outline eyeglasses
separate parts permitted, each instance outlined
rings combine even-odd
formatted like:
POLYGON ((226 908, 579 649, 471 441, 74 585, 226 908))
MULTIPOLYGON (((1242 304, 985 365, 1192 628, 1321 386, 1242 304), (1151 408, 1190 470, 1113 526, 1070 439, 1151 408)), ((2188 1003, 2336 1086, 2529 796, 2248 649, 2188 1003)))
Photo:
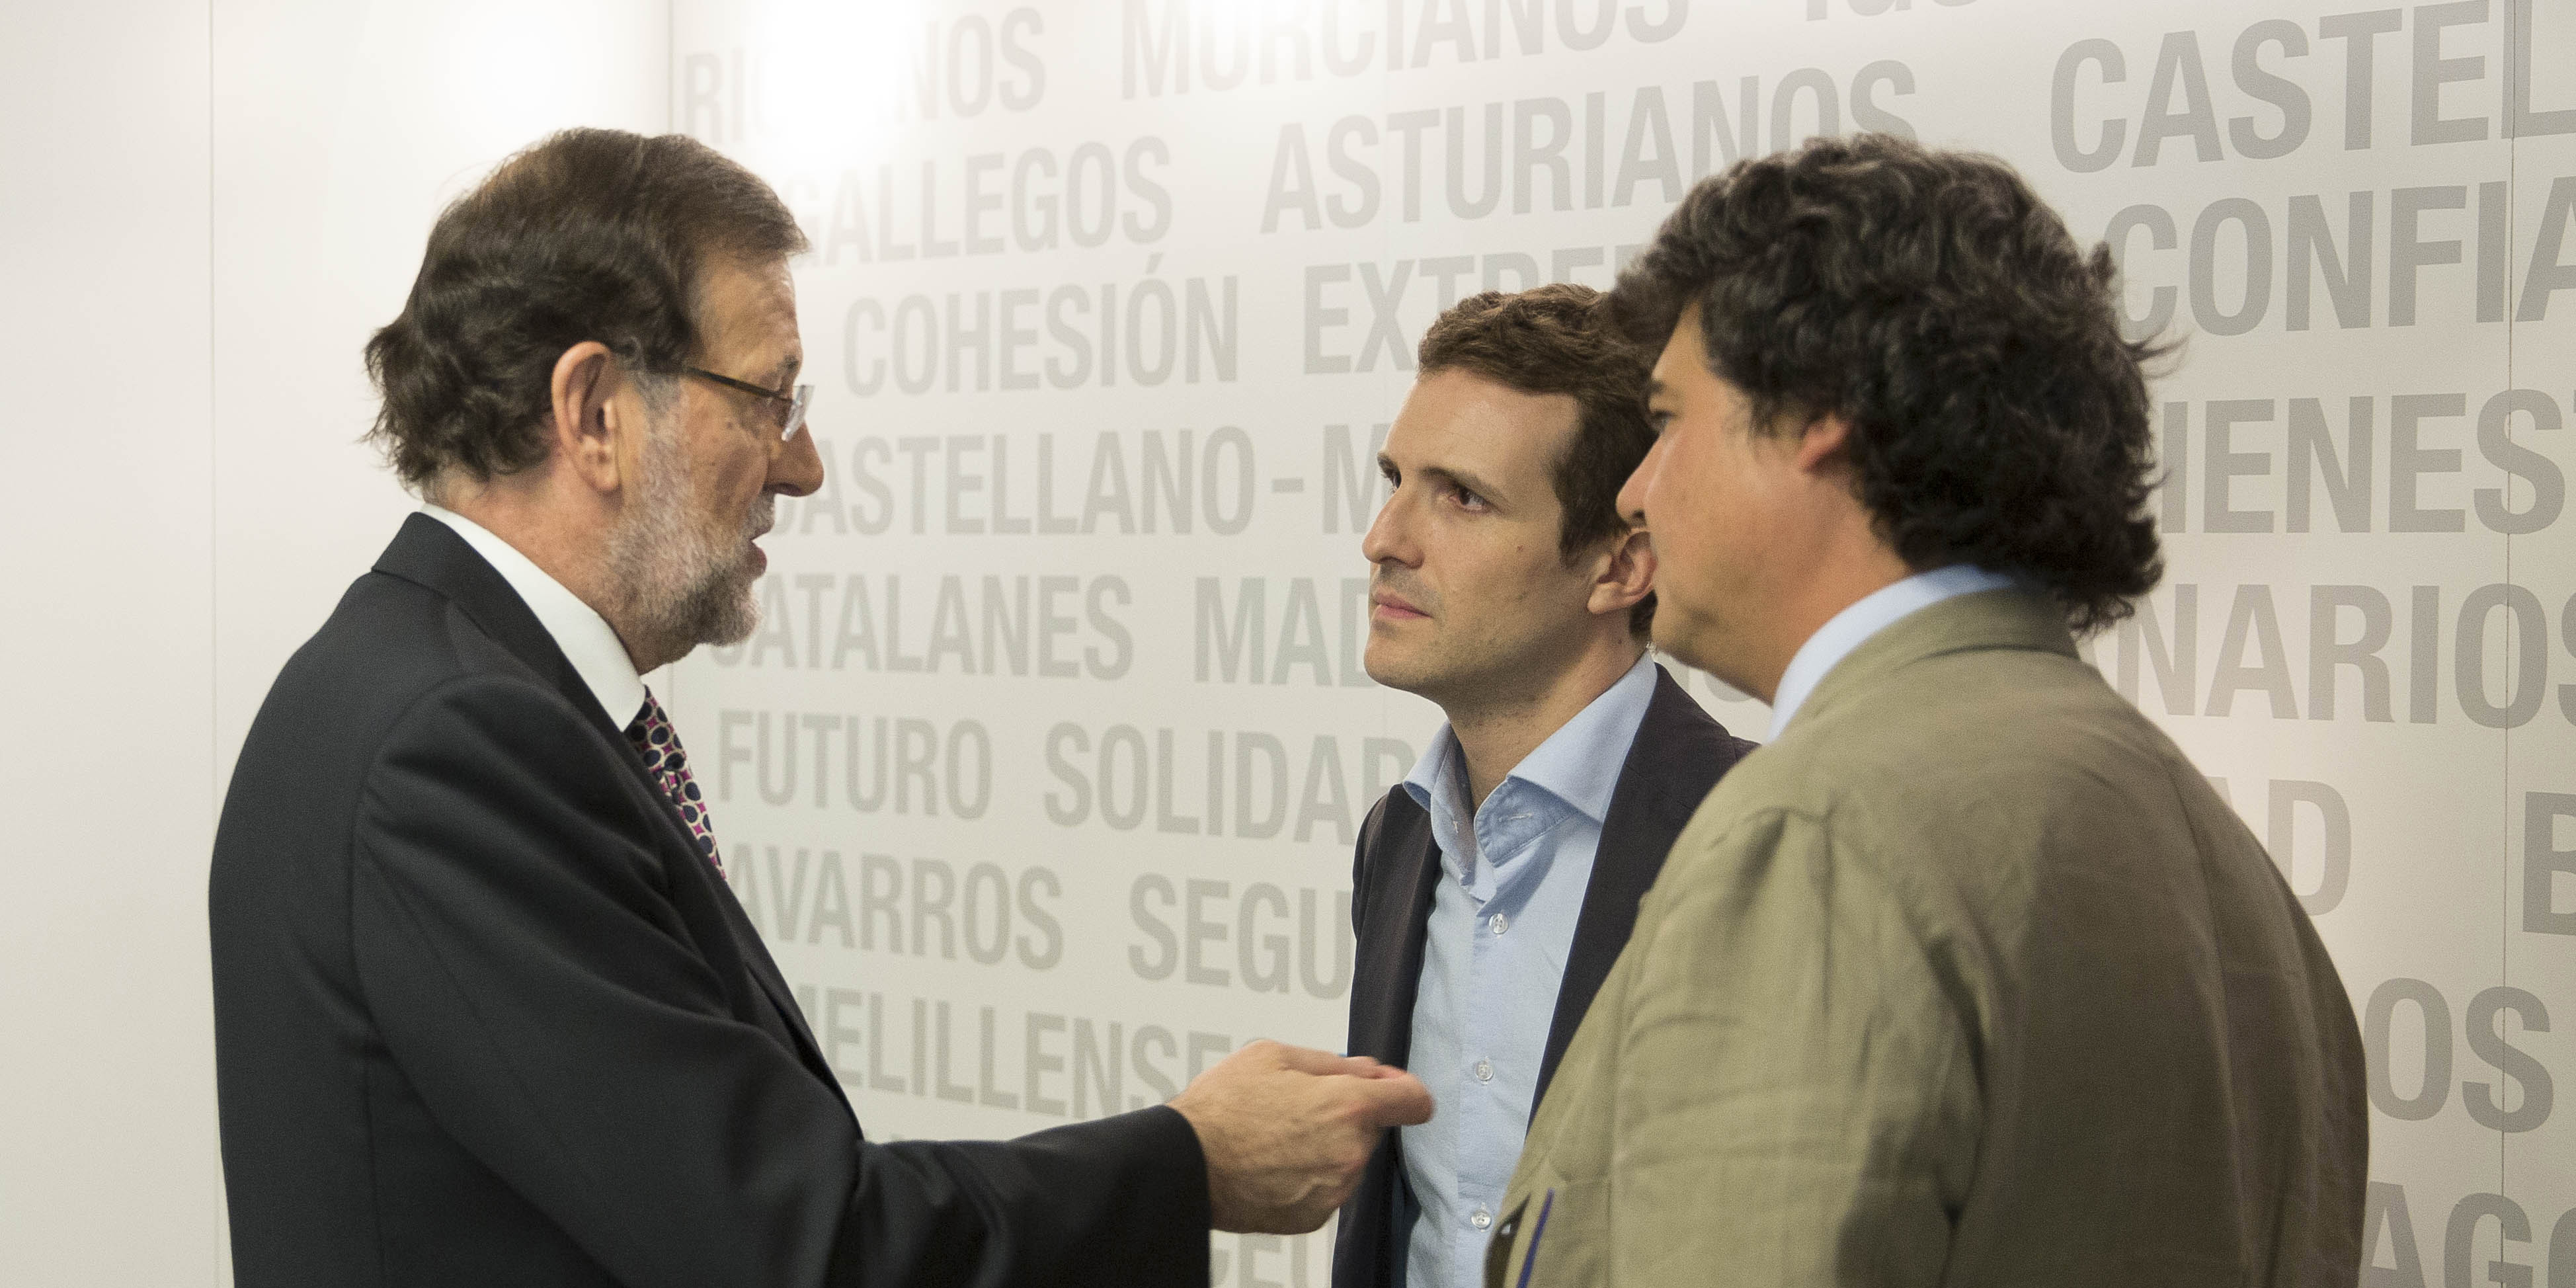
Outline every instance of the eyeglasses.
POLYGON ((791 439, 804 425, 814 387, 810 384, 795 385, 791 390, 774 390, 695 367, 683 365, 683 371, 720 385, 757 396, 782 407, 776 425, 780 441, 791 439))

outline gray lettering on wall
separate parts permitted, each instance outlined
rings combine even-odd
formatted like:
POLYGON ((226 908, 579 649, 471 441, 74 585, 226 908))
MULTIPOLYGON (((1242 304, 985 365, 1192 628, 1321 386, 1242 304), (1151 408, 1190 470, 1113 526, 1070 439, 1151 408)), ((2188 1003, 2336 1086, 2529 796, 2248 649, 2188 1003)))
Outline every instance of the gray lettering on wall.
POLYGON ((1169 383, 1234 382, 1238 374, 1238 278, 1193 276, 1175 283, 1156 275, 1160 253, 1148 257, 1145 276, 1127 282, 1123 296, 1118 282, 908 295, 892 301, 868 295, 853 300, 845 313, 841 347, 846 388, 856 396, 925 395, 944 382, 945 390, 1021 392, 1116 386, 1121 380, 1151 388, 1169 383))
POLYGON ((2311 140, 2318 85, 2341 81, 2342 148, 2355 151, 2373 147, 2379 69, 2385 36, 2413 26, 2404 47, 2409 146, 2435 146, 2576 131, 2576 109, 2532 110, 2533 0, 2459 0, 2445 3, 2327 15, 2316 21, 2316 39, 2341 45, 2341 61, 2312 58, 2308 33, 2300 24, 2275 17, 2254 22, 2230 36, 2180 30, 2162 36, 2141 87, 2133 88, 2130 52, 2109 39, 2087 38, 2068 44, 2054 65, 2050 107, 2052 148, 2059 164, 2074 173, 2098 173, 2127 156, 2132 167, 2153 167, 2171 158, 2271 160, 2292 155, 2311 140), (2469 87, 2500 75, 2505 121, 2453 112, 2469 87), (2214 93, 2205 46, 2226 51, 2226 87, 2214 93), (2498 60, 2461 50, 2499 45, 2505 56, 2498 60), (2471 31, 2501 18, 2504 30, 2471 31))
POLYGON ((912 579, 916 592, 908 595, 902 574, 885 574, 873 589, 866 574, 806 573, 790 578, 775 573, 760 581, 761 625, 747 643, 710 651, 711 658, 721 667, 942 673, 953 660, 958 674, 1114 680, 1125 675, 1134 662, 1135 639, 1123 615, 1135 598, 1123 576, 983 576, 971 597, 961 573, 912 579), (918 591, 927 584, 933 591, 925 629, 918 591))
POLYGON ((1602 289, 1644 249, 1640 243, 1614 246, 1559 247, 1546 252, 1545 267, 1534 253, 1506 252, 1400 261, 1384 267, 1374 263, 1309 265, 1303 275, 1303 369, 1306 374, 1366 373, 1377 369, 1381 361, 1391 370, 1412 371, 1419 330, 1464 295, 1479 290, 1522 291, 1549 281, 1578 281, 1578 270, 1600 268, 1602 289), (1353 304, 1365 307, 1365 321, 1353 318, 1353 304), (1364 325, 1353 350, 1349 331, 1364 325), (1425 293, 1411 289, 1427 280, 1432 288, 1425 293), (1408 328, 1406 317, 1420 319, 1408 328))
POLYGON ((2535 718, 2543 703, 2548 664, 2546 619, 2538 598, 2526 588, 2511 584, 2491 584, 2478 587, 2465 597, 2459 615, 2455 648, 2457 698, 2464 713, 2475 723, 2492 728, 2517 728, 2535 718), (2512 660, 2499 696, 2486 669, 2491 634, 2503 634, 2501 653, 2512 660))
POLYGON ((830 439, 817 444, 832 466, 815 495, 781 503, 778 527, 801 535, 881 535, 901 524, 911 535, 1053 537, 1076 534, 1241 533, 1251 521, 1258 467, 1253 439, 1243 428, 1228 425, 1209 430, 1101 431, 1058 448, 1058 435, 958 434, 860 437, 847 453, 849 485, 866 499, 848 502, 841 491, 841 452, 830 439))
POLYGON ((1292 942, 1289 894, 1279 886, 1263 882, 1249 883, 1238 894, 1228 881, 1189 878, 1177 884, 1158 873, 1137 877, 1130 891, 1130 913, 1141 940, 1130 943, 1126 957, 1135 976, 1148 981, 1179 980, 1196 985, 1286 994, 1296 985, 1309 997, 1328 1000, 1341 997, 1350 983, 1355 947, 1349 891, 1297 890, 1292 942))
MULTIPOLYGON (((2279 721, 2302 718, 2298 679, 2308 682, 2307 719, 2393 722, 2393 599, 2387 590, 2365 585, 2308 586, 2304 631, 2307 666, 2292 667, 2293 645, 2270 583, 2247 583, 2228 589, 2228 608, 2214 649, 2203 648, 2202 584, 2177 581, 2138 601, 2136 611, 2107 637, 2111 683, 2125 698, 2143 704, 2145 682, 2152 679, 2165 715, 2222 717, 2259 712, 2279 721), (2346 676, 2358 678, 2359 703, 2338 700, 2346 676), (2236 699, 2254 694, 2262 704, 2240 711, 2236 699), (2345 633, 2357 613, 2358 631, 2345 633)), ((2437 724, 2444 704, 2443 649, 2448 639, 2452 705, 2473 723, 2492 728, 2520 728, 2552 710, 2576 726, 2576 683, 2549 684, 2554 657, 2562 675, 2576 673, 2576 595, 2559 607, 2556 652, 2552 652, 2550 613, 2531 590, 2509 582, 2472 587, 2446 619, 2441 586, 2411 587, 2406 660, 2408 723, 2437 724)))
POLYGON ((2321 397, 2226 399, 2164 405, 2160 528, 2165 532, 2260 533, 2312 531, 2321 509, 2330 512, 2336 531, 2373 532, 2384 495, 2385 531, 2401 533, 2466 532, 2471 513, 2489 531, 2517 537, 2547 530, 2565 517, 2567 493, 2566 470, 2546 449, 2576 456, 2576 440, 2561 435, 2569 413, 2546 391, 2516 387, 2483 398, 2468 436, 2485 466, 2502 473, 2510 486, 2459 490, 2449 479, 2466 473, 2464 447, 2427 445, 2457 439, 2470 408, 2466 392, 2396 394, 2386 398, 2388 432, 2383 453, 2377 432, 2379 397, 2356 394, 2344 400, 2339 429, 2321 397), (2431 505, 2434 496, 2465 501, 2466 505, 2431 505))
POLYGON ((772 806, 846 807, 865 813, 941 815, 943 801, 948 816, 968 820, 982 818, 992 801, 992 739, 981 720, 959 719, 943 727, 927 719, 760 710, 725 709, 718 712, 717 800, 734 800, 736 766, 750 766, 763 801, 772 806))
POLYGON ((2360 1283, 2368 1288, 2426 1288, 2477 1283, 2553 1288, 2576 1279, 2576 1208, 2561 1214, 2546 1236, 2546 1263, 2537 1260, 2542 1250, 2535 1237, 2539 1230, 2522 1203, 2499 1193, 2471 1193, 2458 1200, 2444 1224, 2438 1249, 2439 1278, 2430 1278, 2403 1184, 2376 1181, 2369 1183, 2365 1206, 2360 1283), (2522 1244, 2534 1245, 2529 1255, 2518 1249, 2522 1244))
POLYGON ((1296 120, 1281 125, 1275 138, 1260 232, 1362 228, 1387 217, 1409 224, 1444 214, 1458 220, 1625 207, 1643 198, 1666 205, 1680 200, 1687 183, 1741 159, 1786 149, 1812 135, 1867 129, 1914 138, 1913 124, 1895 114, 1887 101, 1916 93, 1916 75, 1907 63, 1878 59, 1841 80, 1817 66, 1789 70, 1766 88, 1761 76, 1741 76, 1732 89, 1713 79, 1691 85, 1686 117, 1677 110, 1679 91, 1648 84, 1623 93, 1596 91, 1574 98, 1543 96, 1337 119, 1317 128, 1296 120), (1684 140, 1691 156, 1686 173, 1682 161, 1684 140))
POLYGON ((1097 247, 1116 239, 1147 246, 1167 236, 1173 226, 1169 143, 1148 134, 1120 144, 1090 141, 1064 150, 1041 146, 1018 151, 970 153, 948 165, 936 157, 905 166, 882 162, 872 174, 851 168, 839 173, 828 209, 815 211, 815 246, 825 266, 886 263, 1097 247))
POLYGON ((1354 840, 1357 819, 1413 766, 1414 750, 1400 740, 1378 737, 1348 739, 1316 734, 1308 744, 1293 791, 1288 743, 1265 731, 1207 731, 1202 738, 1159 727, 1150 738, 1136 726, 1115 723, 1095 734, 1080 723, 1060 722, 1050 728, 1042 741, 1048 772, 1056 780, 1042 801, 1049 820, 1063 827, 1081 827, 1096 819, 1117 831, 1144 828, 1150 812, 1157 833, 1270 839, 1287 830, 1294 841, 1310 841, 1329 825, 1325 838, 1343 846, 1354 840), (1355 745, 1355 754, 1345 755, 1345 741, 1355 745), (1229 780, 1233 811, 1228 816, 1229 780))
MULTIPOLYGON (((2343 794, 2329 784, 2314 781, 2273 779, 2266 783, 2265 847, 2311 918, 2335 911, 2349 891, 2352 876, 2353 826, 2351 809, 2343 794), (2303 880, 2311 870, 2316 874, 2313 883, 2303 880), (2301 884, 2312 884, 2313 888, 2300 890, 2301 884)), ((2233 802, 2234 796, 2225 778, 2211 777, 2211 783, 2221 796, 2233 802)))
POLYGON ((1262 1234, 1212 1235, 1211 1264, 1211 1288, 1232 1284, 1237 1288, 1319 1288, 1328 1277, 1337 1223, 1329 1221, 1322 1229, 1305 1235, 1289 1236, 1262 1234))
POLYGON ((909 867, 888 854, 858 855, 855 883, 838 850, 762 846, 729 847, 728 880, 748 915, 772 945, 823 945, 864 952, 958 960, 961 945, 967 961, 994 966, 1010 958, 1030 970, 1052 970, 1063 960, 1065 941, 1058 905, 1064 888, 1054 869, 1034 864, 1012 872, 992 862, 960 866, 943 859, 915 858, 909 867))
POLYGON ((2222 336, 2244 335, 2273 321, 2277 287, 2279 325, 2286 331, 2310 331, 2317 323, 2316 295, 2321 286, 2337 327, 2345 330, 2453 319, 2504 322, 2518 262, 2522 271, 2514 321, 2544 320, 2556 292, 2576 289, 2576 263, 2563 263, 2569 225, 2576 222, 2576 175, 2553 179, 2541 218, 2527 243, 2517 238, 2508 219, 2510 185, 2500 180, 2464 185, 2395 188, 2384 193, 2389 215, 2384 238, 2377 214, 2384 194, 2362 190, 2342 195, 2340 228, 2323 194, 2293 194, 2275 208, 2249 197, 2225 197, 2199 209, 2183 239, 2176 212, 2148 202, 2126 206, 2106 222, 2104 234, 2132 299, 2143 291, 2149 304, 2143 313, 2124 301, 2124 328, 2137 340, 2162 335, 2179 321, 2177 279, 2188 285, 2191 322, 2201 331, 2222 336), (2384 283, 2387 310, 2375 324, 2374 293, 2384 283))
MULTIPOLYGON (((2450 1101, 2455 1065, 2452 1008, 2440 989, 2422 979, 2392 978, 2375 989, 2362 1011, 2367 1090, 2376 1111, 2402 1121, 2422 1121, 2440 1114, 2450 1101), (2392 1047, 2402 1047, 2417 1075, 2411 1088, 2400 1088, 2392 1047)), ((2548 1068, 2512 1042, 2516 1032, 2548 1033, 2548 1012, 2538 997, 2517 987, 2495 986, 2477 992, 2463 1015, 2464 1035, 2472 1054, 2498 1075, 2497 1080, 2467 1080, 2480 1072, 2470 1069, 2459 1083, 2462 1107, 2475 1124, 2492 1131, 2515 1133, 2534 1131, 2548 1120, 2554 1101, 2554 1083, 2548 1068)))
POLYGON ((1322 532, 1329 533, 1345 531, 1356 534, 1365 532, 1393 490, 1378 462, 1391 426, 1389 422, 1376 422, 1371 428, 1365 454, 1359 450, 1351 426, 1340 424, 1324 426, 1321 472, 1322 478, 1322 532))
POLYGON ((2526 793, 2522 818, 2523 849, 2522 927, 2526 932, 2576 936, 2576 795, 2544 792, 2526 793), (2567 876, 2567 897, 2561 898, 2558 877, 2567 876), (2563 829, 2571 838, 2563 845, 2556 839, 2563 829))
POLYGON ((1689 18, 1689 0, 1490 0, 1479 10, 1454 0, 1384 0, 1383 4, 1328 0, 1309 6, 1248 6, 1209 0, 1122 0, 1119 30, 1122 95, 1128 99, 1236 90, 1245 85, 1359 76, 1380 69, 1391 72, 1545 54, 1553 44, 1577 53, 1600 48, 1617 36, 1642 44, 1661 43, 1681 33, 1689 18))
POLYGON ((1223 579, 1205 576, 1195 580, 1193 620, 1194 676, 1196 681, 1279 685, 1310 678, 1316 686, 1374 688, 1361 660, 1369 628, 1368 577, 1345 577, 1335 583, 1308 577, 1275 578, 1257 576, 1240 578, 1230 597, 1223 579), (1270 587, 1276 582, 1284 591, 1276 636, 1269 629, 1270 587), (1332 603, 1333 645, 1327 645, 1327 595, 1332 603))

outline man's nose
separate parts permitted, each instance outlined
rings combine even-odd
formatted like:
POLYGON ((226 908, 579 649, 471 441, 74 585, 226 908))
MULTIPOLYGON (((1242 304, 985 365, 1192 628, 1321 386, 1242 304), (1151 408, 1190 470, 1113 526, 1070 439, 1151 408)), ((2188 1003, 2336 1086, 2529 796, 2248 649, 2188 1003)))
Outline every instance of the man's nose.
POLYGON ((1403 496, 1399 494, 1391 497, 1381 509, 1364 536, 1361 549, 1364 557, 1372 564, 1382 564, 1391 559, 1409 566, 1420 563, 1405 517, 1409 509, 1403 496))
POLYGON ((1646 528, 1645 497, 1654 472, 1659 464, 1663 441, 1659 436, 1623 484, 1614 502, 1618 515, 1633 527, 1642 530, 1646 528))
POLYGON ((773 453, 766 482, 766 490, 795 497, 807 496, 818 490, 824 479, 824 466, 810 428, 800 428, 799 432, 773 453))

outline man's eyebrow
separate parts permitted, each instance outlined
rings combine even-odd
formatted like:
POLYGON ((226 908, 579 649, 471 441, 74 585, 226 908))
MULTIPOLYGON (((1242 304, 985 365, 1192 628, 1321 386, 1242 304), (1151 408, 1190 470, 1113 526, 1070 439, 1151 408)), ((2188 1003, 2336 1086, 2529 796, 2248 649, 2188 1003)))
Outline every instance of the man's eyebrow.
POLYGON ((1445 466, 1425 466, 1417 472, 1431 479, 1444 481, 1464 490, 1473 492, 1490 501, 1501 500, 1501 493, 1470 472, 1445 466))
MULTIPOLYGON (((1424 466, 1413 472, 1418 476, 1446 483, 1477 494, 1489 500, 1500 500, 1499 493, 1471 472, 1445 466, 1424 466)), ((1377 458, 1380 469, 1387 472, 1402 472, 1390 456, 1382 452, 1377 458)))
POLYGON ((768 371, 769 383, 774 387, 785 387, 801 369, 802 361, 801 353, 791 352, 785 356, 768 371))

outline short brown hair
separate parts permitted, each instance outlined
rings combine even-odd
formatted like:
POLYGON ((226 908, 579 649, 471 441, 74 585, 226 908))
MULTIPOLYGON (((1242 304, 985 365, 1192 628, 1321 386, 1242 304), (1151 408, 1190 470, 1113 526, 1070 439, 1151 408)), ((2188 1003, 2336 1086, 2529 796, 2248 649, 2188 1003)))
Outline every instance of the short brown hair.
MULTIPOLYGON (((1630 528, 1615 508, 1617 494, 1652 446, 1653 435, 1645 411, 1653 355, 1612 323, 1605 294, 1579 284, 1553 283, 1514 294, 1489 291, 1464 299, 1435 320, 1418 346, 1418 367, 1424 376, 1443 369, 1462 369, 1528 395, 1572 395, 1578 407, 1577 433, 1554 467, 1554 488, 1561 505, 1560 552, 1567 559, 1630 528)), ((1652 592, 1631 610, 1631 632, 1642 636, 1649 628, 1656 604, 1652 592)))
POLYGON ((696 300, 704 262, 720 256, 761 264, 803 251, 807 240, 772 189, 742 166, 685 135, 648 137, 611 129, 571 129, 554 134, 506 161, 438 217, 405 309, 367 342, 364 361, 383 403, 369 435, 408 485, 425 488, 453 470, 480 480, 516 472, 544 460, 549 440, 543 431, 554 365, 567 348, 597 340, 637 375, 673 375, 699 349, 696 300))

